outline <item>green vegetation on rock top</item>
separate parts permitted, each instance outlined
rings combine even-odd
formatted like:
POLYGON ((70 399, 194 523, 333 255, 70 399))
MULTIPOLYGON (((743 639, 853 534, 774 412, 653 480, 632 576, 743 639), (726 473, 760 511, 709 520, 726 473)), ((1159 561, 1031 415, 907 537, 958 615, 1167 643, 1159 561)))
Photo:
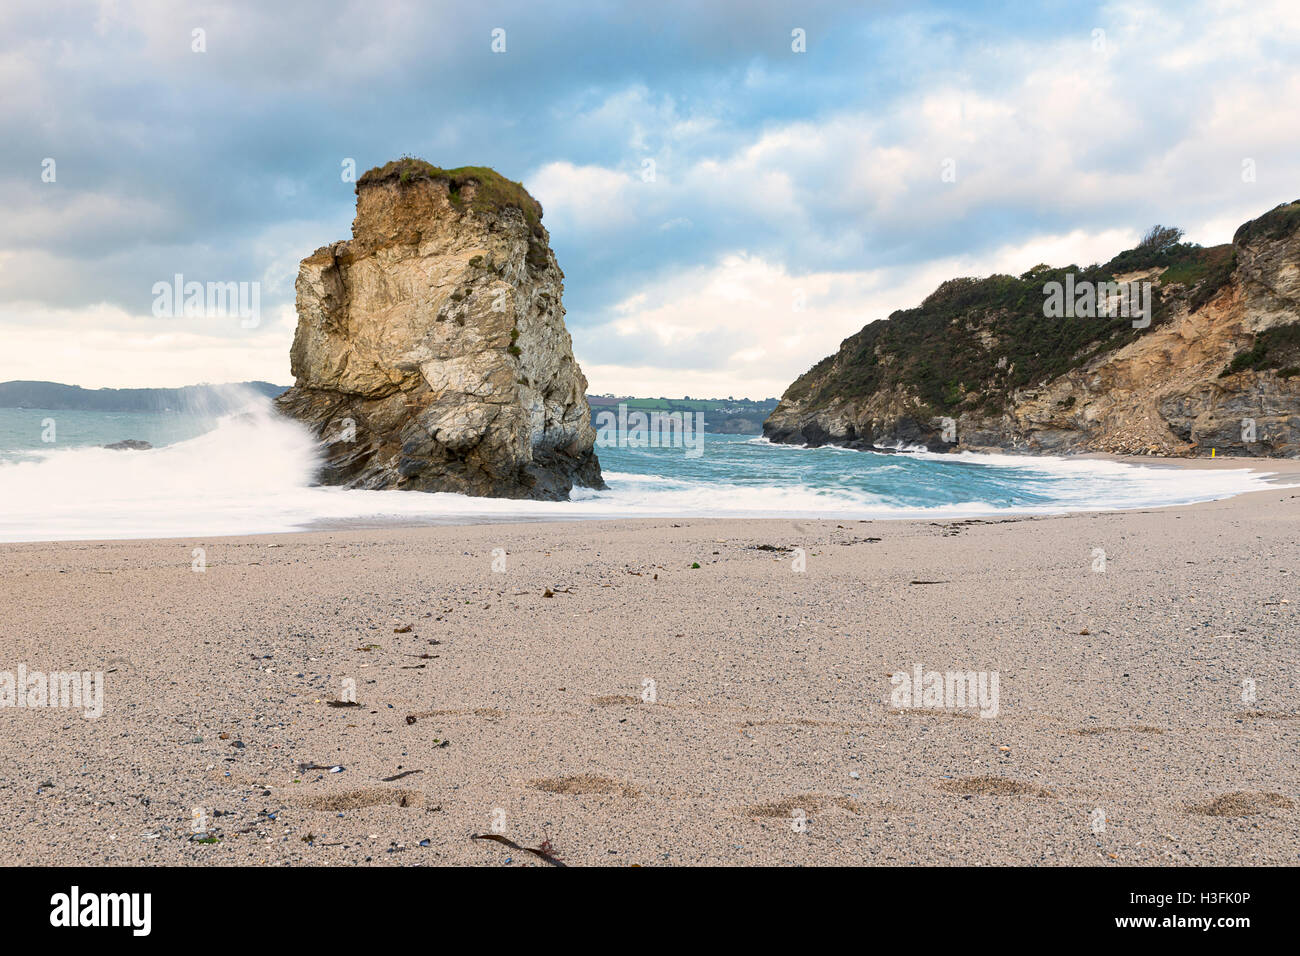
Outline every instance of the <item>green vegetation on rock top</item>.
POLYGON ((1152 329, 1170 319, 1177 302, 1185 300, 1193 310, 1204 304, 1229 280, 1236 263, 1234 246, 1205 247, 1181 242, 1181 230, 1155 227, 1139 246, 1121 253, 1106 264, 1061 267, 1037 266, 1020 276, 1002 275, 947 280, 917 307, 892 313, 888 321, 873 322, 843 341, 839 352, 822 360, 788 389, 784 399, 822 406, 837 399, 860 399, 885 391, 910 392, 920 399, 930 414, 976 411, 988 416, 1004 411, 1018 390, 1037 387, 1143 335, 1149 330, 1134 328, 1130 317, 1044 318, 1044 283, 1065 281, 1067 273, 1073 273, 1075 282, 1111 282, 1117 276, 1149 269, 1162 269, 1152 296, 1152 329))
POLYGON ((448 183, 450 199, 458 208, 463 207, 464 200, 461 194, 464 186, 472 180, 477 187, 469 207, 478 212, 495 212, 511 207, 519 209, 535 233, 539 231, 542 214, 541 204, 529 194, 522 184, 509 180, 489 167, 468 166, 451 169, 443 169, 416 157, 405 156, 365 172, 359 179, 357 187, 393 180, 404 183, 420 180, 440 180, 448 183))
POLYGON ((1263 215, 1240 226, 1234 235, 1233 244, 1243 244, 1257 239, 1276 240, 1295 233, 1300 227, 1300 199, 1292 202, 1281 204, 1263 215))

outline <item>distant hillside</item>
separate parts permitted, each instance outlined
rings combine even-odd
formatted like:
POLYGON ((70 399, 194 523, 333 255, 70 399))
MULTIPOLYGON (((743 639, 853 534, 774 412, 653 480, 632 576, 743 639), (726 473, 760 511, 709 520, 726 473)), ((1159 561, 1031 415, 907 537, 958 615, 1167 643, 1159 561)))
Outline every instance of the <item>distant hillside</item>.
POLYGON ((287 388, 260 381, 220 385, 200 385, 177 388, 89 389, 46 381, 9 381, 0 383, 0 407, 63 410, 150 412, 170 411, 223 413, 239 406, 241 396, 247 389, 269 397, 277 397, 287 388))
POLYGON ((616 412, 619 404, 626 404, 628 411, 702 413, 705 433, 761 435, 763 422, 778 404, 775 398, 757 401, 746 399, 693 399, 643 398, 587 395, 594 425, 600 412, 606 410, 616 412))
POLYGON ((870 447, 920 444, 936 451, 989 448, 1045 453, 1089 451, 1167 455, 1234 454, 1294 456, 1300 452, 1300 202, 1282 205, 1238 229, 1231 244, 1207 248, 1181 241, 1180 230, 1155 227, 1141 243, 1103 265, 1055 267, 1040 265, 1022 275, 948 279, 919 305, 866 326, 792 384, 764 426, 764 434, 776 442, 870 447), (1146 283, 1147 322, 1114 315, 1115 292, 1104 292, 1110 314, 1089 307, 1088 296, 1101 300, 1103 282, 1146 283), (1082 306, 1060 312, 1049 305, 1060 289, 1083 290, 1082 306))
MULTIPOLYGON (((247 389, 274 399, 286 391, 287 387, 258 381, 218 385, 198 385, 179 388, 91 389, 44 381, 11 381, 0 383, 0 408, 32 408, 56 410, 120 411, 176 411, 223 413, 236 409, 241 403, 241 392, 247 389)), ((777 405, 775 398, 759 401, 744 399, 683 399, 588 396, 594 423, 596 414, 605 409, 616 411, 619 403, 625 403, 630 411, 703 412, 706 432, 759 435, 762 423, 777 405)))

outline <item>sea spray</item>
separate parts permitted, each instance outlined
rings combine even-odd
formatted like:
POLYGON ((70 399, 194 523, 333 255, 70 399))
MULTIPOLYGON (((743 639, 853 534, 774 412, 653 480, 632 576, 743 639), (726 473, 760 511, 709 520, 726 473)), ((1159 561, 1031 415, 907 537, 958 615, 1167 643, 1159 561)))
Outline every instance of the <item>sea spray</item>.
MULTIPOLYGON (((703 435, 705 454, 690 458, 680 448, 616 447, 601 450, 609 490, 576 489, 570 502, 545 502, 421 492, 348 490, 314 484, 320 457, 319 440, 304 427, 273 412, 258 398, 236 414, 215 417, 204 434, 145 451, 112 451, 97 447, 63 448, 67 428, 59 427, 60 444, 49 450, 31 433, 24 462, 0 464, 0 541, 21 541, 153 537, 182 537, 181 557, 188 566, 199 537, 328 528, 538 519, 676 518, 693 516, 823 518, 846 520, 910 518, 926 520, 1132 508, 1210 500, 1268 487, 1266 475, 1241 469, 1201 470, 1147 467, 1099 460, 993 455, 878 454, 832 448, 806 449, 769 443, 753 436, 703 435)), ((16 419, 27 432, 50 412, 0 408, 0 437, 16 419)), ((98 445, 122 439, 122 416, 102 415, 103 432, 82 437, 98 445)))

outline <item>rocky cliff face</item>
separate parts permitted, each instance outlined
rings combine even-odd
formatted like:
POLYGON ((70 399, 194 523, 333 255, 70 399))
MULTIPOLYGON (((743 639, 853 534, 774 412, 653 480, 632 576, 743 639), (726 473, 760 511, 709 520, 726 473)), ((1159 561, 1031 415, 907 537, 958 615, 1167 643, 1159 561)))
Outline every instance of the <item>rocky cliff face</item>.
POLYGON ((1059 269, 1040 266, 1020 277, 950 280, 917 308, 869 325, 790 386, 763 429, 771 441, 860 447, 922 445, 936 451, 989 448, 1047 454, 1090 451, 1187 456, 1211 453, 1293 457, 1300 454, 1300 201, 1241 226, 1231 245, 1207 249, 1179 243, 1127 251, 1105 266, 1059 269), (1137 329, 1130 318, 1045 318, 1043 286, 1068 272, 1090 281, 1150 281, 1154 300, 1150 327, 1137 329))
POLYGON ((311 425, 327 447, 321 482, 368 489, 399 488, 515 498, 564 499, 574 485, 603 487, 585 391, 587 383, 573 356, 561 299, 563 275, 550 249, 539 206, 520 186, 483 167, 445 171, 418 160, 401 160, 368 172, 358 182, 353 238, 323 247, 302 261, 296 283, 298 323, 290 358, 296 385, 276 401, 282 411, 311 425))

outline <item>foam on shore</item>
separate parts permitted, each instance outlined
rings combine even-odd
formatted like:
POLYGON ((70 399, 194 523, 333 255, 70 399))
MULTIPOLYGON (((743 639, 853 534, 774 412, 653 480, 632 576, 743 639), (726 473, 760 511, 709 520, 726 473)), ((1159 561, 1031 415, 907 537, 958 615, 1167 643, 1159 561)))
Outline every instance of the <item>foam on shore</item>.
POLYGON ((750 439, 718 441, 703 459, 690 460, 676 449, 601 449, 609 490, 576 489, 569 502, 543 502, 392 491, 360 491, 312 485, 320 462, 318 445, 305 427, 279 416, 262 400, 238 414, 222 417, 207 434, 149 451, 115 451, 93 446, 33 452, 27 459, 0 465, 0 541, 103 539, 285 532, 330 525, 668 517, 774 517, 860 519, 954 518, 1140 508, 1207 501, 1269 487, 1267 473, 1245 469, 1202 470, 1139 466, 1103 460, 990 455, 873 454, 837 449, 803 449, 750 439))

